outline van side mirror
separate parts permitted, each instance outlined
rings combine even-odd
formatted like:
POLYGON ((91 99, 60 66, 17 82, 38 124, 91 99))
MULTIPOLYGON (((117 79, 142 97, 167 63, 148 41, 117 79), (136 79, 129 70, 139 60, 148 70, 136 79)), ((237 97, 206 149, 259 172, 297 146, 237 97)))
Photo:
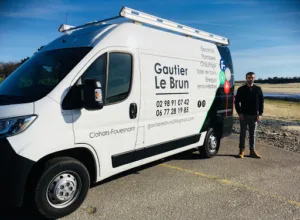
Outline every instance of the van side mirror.
POLYGON ((83 107, 87 110, 99 110, 103 108, 103 99, 101 87, 101 83, 98 81, 94 79, 86 79, 83 84, 82 89, 82 95, 83 107))

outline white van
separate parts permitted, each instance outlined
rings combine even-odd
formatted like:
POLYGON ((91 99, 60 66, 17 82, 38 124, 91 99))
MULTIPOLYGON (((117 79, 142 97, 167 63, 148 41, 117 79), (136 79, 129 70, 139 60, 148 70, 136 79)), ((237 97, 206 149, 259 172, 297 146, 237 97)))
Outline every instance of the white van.
POLYGON ((194 148, 200 149, 200 155, 211 157, 218 153, 220 145, 220 139, 231 134, 232 124, 234 84, 233 69, 228 39, 188 27, 128 8, 124 6, 120 12, 120 16, 76 27, 62 25, 59 30, 65 34, 47 45, 17 69, 0 84, 0 186, 1 204, 12 206, 22 206, 27 200, 43 215, 48 218, 60 218, 73 212, 83 203, 91 183, 98 182, 123 171, 172 155, 194 148))

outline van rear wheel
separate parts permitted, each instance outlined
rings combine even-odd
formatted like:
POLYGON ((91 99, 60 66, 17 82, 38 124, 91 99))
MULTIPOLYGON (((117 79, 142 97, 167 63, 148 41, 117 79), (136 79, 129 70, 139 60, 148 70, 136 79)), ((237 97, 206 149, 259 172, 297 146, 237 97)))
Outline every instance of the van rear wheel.
POLYGON ((199 150, 201 157, 208 158, 210 158, 216 155, 218 152, 220 145, 220 139, 213 128, 210 128, 207 133, 203 146, 199 148, 199 150))
POLYGON ((44 171, 38 181, 34 191, 34 202, 38 212, 43 216, 49 219, 54 219, 61 218, 70 214, 80 207, 84 200, 86 196, 89 189, 90 183, 90 177, 87 168, 80 162, 72 158, 66 157, 59 158, 55 158, 47 162, 45 166, 44 171))

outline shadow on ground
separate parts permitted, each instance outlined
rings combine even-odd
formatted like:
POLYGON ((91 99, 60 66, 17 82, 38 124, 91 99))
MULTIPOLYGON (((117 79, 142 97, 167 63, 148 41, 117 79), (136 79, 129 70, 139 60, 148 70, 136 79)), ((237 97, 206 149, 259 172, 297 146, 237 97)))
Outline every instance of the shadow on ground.
MULTIPOLYGON (((169 161, 184 160, 201 160, 210 159, 208 158, 204 158, 200 155, 198 150, 196 149, 193 149, 177 154, 158 160, 142 166, 131 169, 132 170, 124 171, 123 173, 117 174, 114 176, 113 176, 91 186, 91 188, 96 187, 103 184, 114 181, 120 178, 130 175, 134 175, 139 174, 140 171, 156 166, 160 164, 165 163, 169 161)), ((230 156, 237 156, 235 155, 227 155, 230 156)))
POLYGON ((7 220, 47 220, 36 213, 30 210, 23 208, 17 208, 11 209, 5 208, 1 208, 0 211, 0 219, 7 220))
MULTIPOLYGON (((148 164, 129 170, 111 177, 105 180, 95 184, 91 185, 91 188, 93 188, 101 185, 107 183, 111 182, 123 177, 130 175, 138 175, 140 171, 150 168, 169 161, 176 160, 201 160, 206 159, 201 157, 198 150, 194 149, 188 151, 168 157, 148 164)), ((0 220, 46 220, 46 219, 40 216, 35 212, 31 210, 29 210, 25 208, 20 208, 8 209, 0 208, 0 220)), ((236 155, 219 154, 215 156, 235 157, 238 155, 236 155)))

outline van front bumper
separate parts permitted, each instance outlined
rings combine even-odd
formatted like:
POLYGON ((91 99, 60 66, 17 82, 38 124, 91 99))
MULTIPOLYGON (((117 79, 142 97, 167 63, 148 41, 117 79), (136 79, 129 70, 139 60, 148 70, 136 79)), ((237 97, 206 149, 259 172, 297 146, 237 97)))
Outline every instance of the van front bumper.
POLYGON ((9 142, 6 138, 0 138, 0 195, 1 197, 0 201, 1 207, 5 206, 6 207, 18 207, 22 206, 23 198, 25 190, 26 182, 30 171, 34 164, 34 162, 19 155, 15 153, 9 142))

